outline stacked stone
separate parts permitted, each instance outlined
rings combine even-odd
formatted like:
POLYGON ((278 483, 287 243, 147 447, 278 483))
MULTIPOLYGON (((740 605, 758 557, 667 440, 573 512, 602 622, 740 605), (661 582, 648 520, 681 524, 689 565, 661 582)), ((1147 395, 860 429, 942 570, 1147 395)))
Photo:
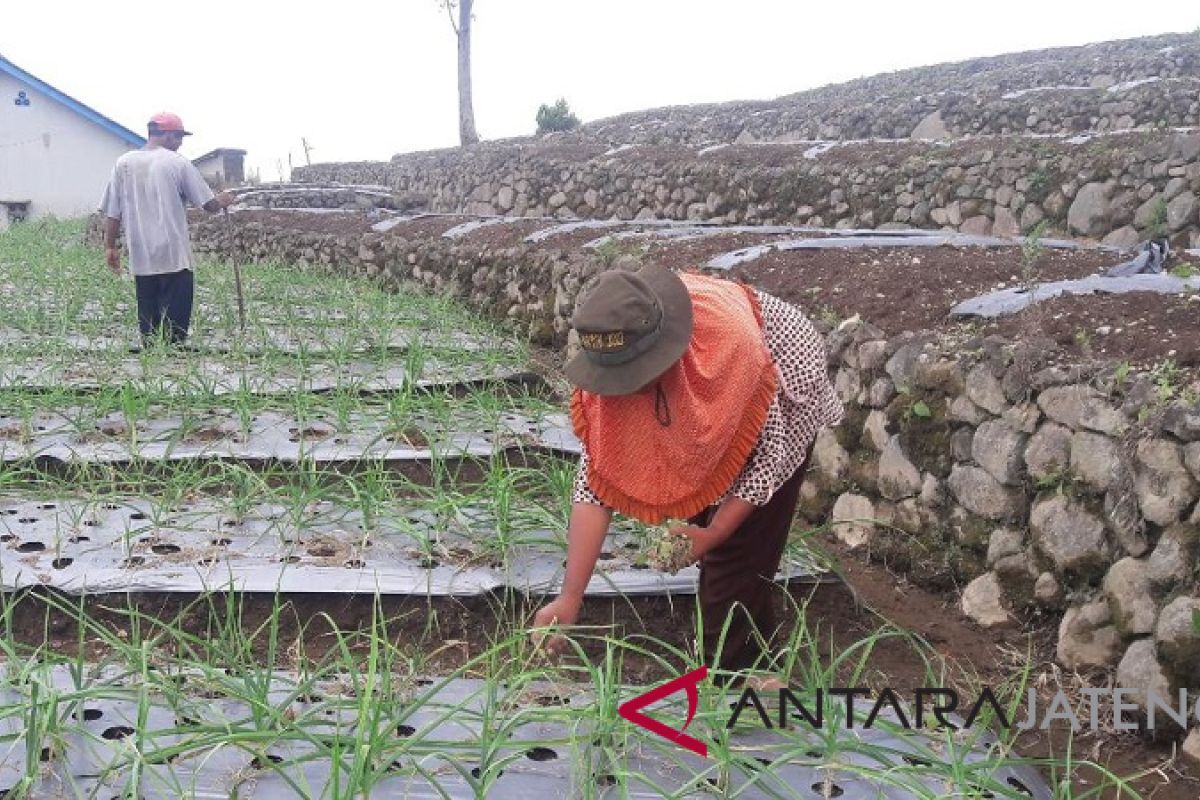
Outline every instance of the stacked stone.
MULTIPOLYGON (((1152 236, 1173 236, 1176 245, 1200 248, 1200 133, 1161 132, 1102 136, 1086 142, 1038 139, 969 140, 946 146, 908 142, 847 145, 818 153, 793 145, 733 146, 710 151, 684 148, 636 148, 613 151, 598 145, 480 146, 465 154, 459 150, 417 154, 393 161, 388 184, 399 194, 426 197, 431 211, 563 218, 670 219, 735 224, 792 224, 846 228, 937 228, 981 235, 1020 236, 1045 222, 1051 230, 1128 246, 1152 236)), ((326 178, 350 183, 361 176, 356 165, 326 165, 321 169, 326 178)))
POLYGON ((1200 118, 1195 81, 1200 78, 1200 40, 1194 35, 1169 34, 1079 47, 1027 52, 917 68, 863 78, 766 101, 728 103, 633 112, 586 125, 559 139, 600 142, 610 145, 707 145, 739 141, 850 140, 873 138, 934 138, 994 134, 1071 134, 1076 132, 1194 126, 1200 118))
POLYGON ((1200 638, 1192 618, 1200 609, 1197 565, 1200 535, 1200 385, 1168 388, 1146 375, 1121 376, 1120 370, 1039 365, 1033 346, 1012 345, 996 338, 947 345, 921 337, 885 338, 869 324, 855 321, 829 336, 838 393, 851 410, 845 429, 821 434, 814 454, 815 474, 807 490, 804 509, 819 519, 830 500, 833 531, 846 545, 898 564, 911 577, 938 586, 966 583, 961 609, 984 627, 1012 625, 1020 618, 1065 612, 1059 625, 1058 660, 1069 669, 1084 672, 1116 670, 1117 683, 1126 688, 1153 689, 1169 701, 1180 687, 1200 693, 1200 638))

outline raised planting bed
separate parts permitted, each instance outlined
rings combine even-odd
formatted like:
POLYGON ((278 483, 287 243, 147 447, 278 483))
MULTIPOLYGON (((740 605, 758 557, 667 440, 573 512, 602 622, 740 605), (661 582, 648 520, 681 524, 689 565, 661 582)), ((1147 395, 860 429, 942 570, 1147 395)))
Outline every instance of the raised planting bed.
MULTIPOLYGON (((257 485, 251 497, 212 497, 169 505, 131 496, 22 498, 0 494, 0 589, 7 591, 39 586, 81 595, 126 591, 191 593, 212 591, 473 596, 506 588, 538 596, 559 590, 566 552, 566 508, 553 493, 555 478, 535 470, 498 468, 484 485, 470 494, 435 494, 418 486, 380 486, 378 479, 362 482, 381 496, 360 495, 354 507, 257 485), (261 493, 275 494, 274 503, 254 502, 261 493), (389 499, 398 489, 411 495, 400 502, 389 499)), ((624 521, 610 536, 587 593, 619 596, 694 594, 698 570, 693 565, 671 574, 654 569, 645 527, 624 521)), ((802 547, 793 546, 782 564, 780 580, 816 579, 821 571, 802 547)))
MULTIPOLYGON (((705 757, 637 731, 616 716, 616 705, 641 691, 621 685, 619 672, 591 674, 590 680, 563 682, 554 671, 490 662, 488 653, 473 662, 494 672, 486 679, 414 674, 387 660, 374 666, 400 669, 337 671, 327 664, 305 672, 253 671, 211 663, 148 662, 105 666, 76 661, 55 666, 9 660, 0 697, 0 735, 10 743, 0 755, 0 790, 96 796, 100 792, 151 798, 225 796, 254 798, 380 796, 475 798, 546 796, 654 797, 701 791, 747 798, 923 798, 961 791, 982 796, 1049 799, 1055 794, 1035 769, 1008 756, 1002 743, 987 730, 912 732, 887 712, 865 727, 865 713, 849 723, 836 702, 828 706, 827 729, 765 728, 757 717, 726 727, 741 690, 703 685, 690 735, 711 744, 705 757)), ((689 710, 678 696, 656 710, 683 719, 689 710)))

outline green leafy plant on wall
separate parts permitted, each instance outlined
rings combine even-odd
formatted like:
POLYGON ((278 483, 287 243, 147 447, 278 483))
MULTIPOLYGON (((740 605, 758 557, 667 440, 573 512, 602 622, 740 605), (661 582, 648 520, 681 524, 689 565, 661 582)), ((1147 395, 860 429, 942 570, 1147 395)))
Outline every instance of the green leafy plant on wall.
POLYGON ((540 135, 551 132, 567 131, 576 128, 581 124, 579 119, 570 109, 567 102, 564 98, 559 98, 553 106, 542 104, 536 114, 537 134, 540 135))
POLYGON ((1150 220, 1150 224, 1147 230, 1148 234, 1151 239, 1158 239, 1162 238, 1166 235, 1168 215, 1168 206, 1166 200, 1160 197, 1155 203, 1152 209, 1150 220))

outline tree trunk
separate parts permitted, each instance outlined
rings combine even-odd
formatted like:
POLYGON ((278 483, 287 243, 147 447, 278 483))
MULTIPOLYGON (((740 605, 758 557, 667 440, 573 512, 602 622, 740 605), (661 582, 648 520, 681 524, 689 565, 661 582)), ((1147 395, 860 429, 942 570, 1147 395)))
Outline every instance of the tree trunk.
POLYGON ((474 120, 472 95, 470 30, 473 0, 459 0, 458 50, 458 80, 460 139, 462 145, 477 144, 479 139, 474 120))

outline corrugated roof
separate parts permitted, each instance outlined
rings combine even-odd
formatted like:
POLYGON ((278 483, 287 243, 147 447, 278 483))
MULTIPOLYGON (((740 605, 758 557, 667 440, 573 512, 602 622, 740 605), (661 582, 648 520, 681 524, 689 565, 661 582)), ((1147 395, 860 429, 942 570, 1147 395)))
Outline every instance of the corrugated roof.
POLYGON ((139 147, 145 145, 146 139, 121 125, 22 69, 0 55, 0 72, 8 74, 19 81, 28 85, 40 93, 60 103, 89 121, 101 127, 130 144, 139 147))
POLYGON ((226 154, 245 156, 248 152, 244 149, 230 148, 217 148, 192 160, 194 164, 208 159, 226 154))

